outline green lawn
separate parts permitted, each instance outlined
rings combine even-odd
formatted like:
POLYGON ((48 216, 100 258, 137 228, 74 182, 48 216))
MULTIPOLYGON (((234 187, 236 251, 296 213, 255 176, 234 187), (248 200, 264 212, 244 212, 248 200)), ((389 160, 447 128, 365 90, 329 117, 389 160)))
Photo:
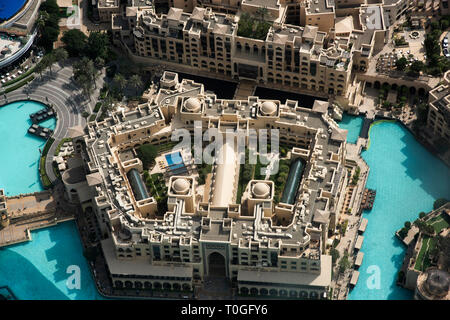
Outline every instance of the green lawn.
POLYGON ((430 265, 429 256, 429 252, 436 246, 437 240, 436 238, 431 238, 427 236, 424 236, 422 246, 417 258, 414 269, 421 271, 425 271, 430 265))
POLYGON ((434 218, 427 222, 428 224, 432 225, 432 226, 437 234, 444 229, 449 228, 450 226, 450 224, 447 217, 442 214, 440 214, 440 215, 434 218))

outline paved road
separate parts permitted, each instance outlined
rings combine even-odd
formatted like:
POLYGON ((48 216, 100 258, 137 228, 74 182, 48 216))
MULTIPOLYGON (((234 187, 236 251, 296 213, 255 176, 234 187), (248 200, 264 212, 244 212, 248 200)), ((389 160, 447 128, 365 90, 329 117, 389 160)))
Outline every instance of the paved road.
POLYGON ((83 111, 92 112, 100 89, 103 85, 103 75, 97 82, 97 88, 92 95, 90 101, 82 94, 81 89, 76 86, 72 79, 73 70, 71 66, 66 66, 62 68, 56 64, 52 68, 53 72, 48 71, 42 74, 42 79, 39 74, 35 74, 35 79, 28 85, 6 94, 6 101, 4 96, 0 97, 0 104, 5 104, 20 100, 26 100, 29 98, 47 104, 52 104, 57 114, 57 121, 53 136, 55 140, 48 152, 49 156, 46 162, 46 171, 48 176, 52 182, 57 179, 53 172, 52 164, 54 152, 60 140, 67 136, 68 129, 78 125, 85 126, 86 120, 82 116, 83 111))

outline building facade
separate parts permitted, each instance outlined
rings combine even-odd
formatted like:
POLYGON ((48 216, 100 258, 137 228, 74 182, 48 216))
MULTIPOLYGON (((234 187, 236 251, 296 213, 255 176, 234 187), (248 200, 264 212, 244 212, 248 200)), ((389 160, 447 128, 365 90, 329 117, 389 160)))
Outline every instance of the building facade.
MULTIPOLYGON (((153 289, 190 291, 199 286, 210 276, 224 277, 241 295, 285 296, 314 299, 327 297, 331 279, 332 261, 326 250, 328 235, 334 233, 344 200, 347 181, 345 154, 346 130, 339 129, 328 113, 329 103, 316 101, 313 109, 302 108, 294 101, 279 102, 250 97, 246 100, 223 100, 205 92, 203 86, 190 80, 178 81, 177 73, 165 72, 155 94, 144 96, 149 101, 133 110, 115 113, 101 122, 90 123, 87 128, 87 134, 73 140, 83 162, 78 168, 85 171, 86 184, 90 189, 90 197, 78 195, 82 207, 95 213, 100 226, 101 244, 113 284, 117 288, 153 289), (136 149, 144 144, 163 145, 171 141, 172 132, 184 128, 189 135, 204 134, 207 128, 213 129, 218 137, 232 132, 230 141, 226 139, 215 154, 210 173, 205 182, 199 183, 198 172, 190 147, 171 150, 168 154, 179 154, 183 161, 183 167, 174 170, 170 164, 163 170, 167 196, 163 208, 158 194, 146 188, 147 175, 141 161, 136 155, 136 149), (252 131, 257 132, 264 129, 278 129, 280 144, 290 149, 289 192, 284 191, 282 200, 274 200, 275 183, 266 174, 244 184, 241 199, 237 199, 241 170, 236 160, 240 154, 237 147, 238 134, 243 134, 247 142, 252 131), (219 161, 222 157, 229 160, 223 163, 219 161)), ((68 181, 63 177, 66 188, 79 192, 73 181, 68 181)))
POLYGON ((429 100, 429 105, 426 128, 427 133, 433 138, 438 140, 441 139, 446 142, 447 146, 450 142, 450 92, 448 84, 442 84, 430 91, 429 100))

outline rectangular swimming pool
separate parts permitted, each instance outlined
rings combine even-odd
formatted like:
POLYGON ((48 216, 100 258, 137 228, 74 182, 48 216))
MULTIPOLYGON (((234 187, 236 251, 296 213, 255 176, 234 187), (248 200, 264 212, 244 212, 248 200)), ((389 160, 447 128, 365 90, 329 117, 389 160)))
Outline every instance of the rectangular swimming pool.
POLYGON ((177 174, 178 175, 186 174, 187 170, 180 152, 176 152, 171 154, 165 155, 166 160, 168 164, 170 170, 173 175, 177 174))

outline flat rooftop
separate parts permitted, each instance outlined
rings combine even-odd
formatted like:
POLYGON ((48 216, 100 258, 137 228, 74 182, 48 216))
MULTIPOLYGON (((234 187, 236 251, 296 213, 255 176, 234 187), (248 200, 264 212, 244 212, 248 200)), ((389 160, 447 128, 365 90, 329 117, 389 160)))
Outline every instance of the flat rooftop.
POLYGON ((321 255, 321 270, 320 274, 305 273, 299 272, 291 272, 279 271, 275 272, 265 271, 259 271, 238 270, 238 282, 243 283, 259 282, 276 284, 281 285, 298 285, 318 287, 328 287, 331 283, 331 273, 332 257, 327 255, 321 255))

